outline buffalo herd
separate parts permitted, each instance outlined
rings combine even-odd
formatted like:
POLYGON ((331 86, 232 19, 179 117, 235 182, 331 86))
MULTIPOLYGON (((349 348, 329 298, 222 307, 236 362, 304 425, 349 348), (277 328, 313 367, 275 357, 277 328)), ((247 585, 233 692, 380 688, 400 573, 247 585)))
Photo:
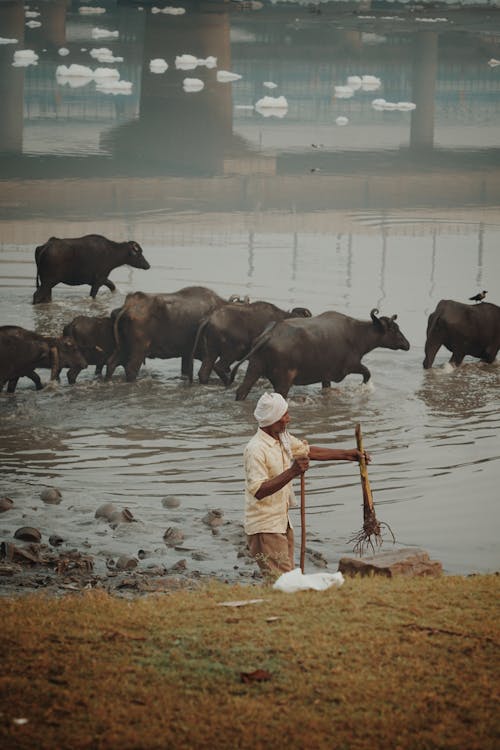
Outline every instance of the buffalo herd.
MULTIPOLYGON (((363 356, 377 347, 407 351, 411 346, 396 322, 397 315, 381 316, 376 308, 371 310, 369 320, 359 320, 331 310, 315 316, 304 306, 285 311, 268 302, 233 296, 226 300, 211 289, 201 286, 190 286, 168 294, 148 294, 138 291, 128 294, 122 307, 113 310, 109 316, 78 316, 65 326, 60 337, 44 336, 17 326, 0 326, 0 391, 7 382, 7 392, 14 393, 19 377, 28 376, 39 390, 43 386, 36 368, 49 368, 51 380, 58 379, 62 369, 67 369, 68 383, 74 383, 82 369, 92 364, 99 376, 105 367, 105 378, 110 380, 117 366, 123 366, 127 382, 135 380, 143 363, 149 358, 181 358, 181 373, 192 382, 194 358, 202 361, 198 376, 200 384, 206 384, 213 370, 226 387, 232 383, 241 364, 248 360, 246 373, 236 392, 236 400, 243 400, 260 377, 268 378, 276 391, 286 397, 292 385, 320 383, 324 389, 352 374, 360 374, 365 384, 372 376, 362 361, 363 356)), ((146 270, 151 267, 136 241, 116 242, 94 234, 79 238, 61 239, 53 237, 35 250, 36 282, 33 304, 51 302, 53 287, 62 282, 69 285, 89 284, 93 299, 103 284, 114 292, 115 286, 108 277, 112 270, 124 265, 146 270)), ((441 300, 428 320, 423 368, 430 368, 440 347, 445 346, 452 354, 450 362, 457 367, 468 354, 488 363, 494 362, 500 347, 500 307, 490 303, 465 304, 451 300, 441 300)))

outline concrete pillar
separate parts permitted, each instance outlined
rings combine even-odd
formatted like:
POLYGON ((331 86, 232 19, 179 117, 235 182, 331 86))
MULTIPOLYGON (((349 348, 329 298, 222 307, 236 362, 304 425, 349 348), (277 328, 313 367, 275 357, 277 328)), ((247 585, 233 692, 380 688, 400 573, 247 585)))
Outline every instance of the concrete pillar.
POLYGON ((232 88, 230 83, 219 83, 216 79, 216 69, 230 69, 230 27, 228 14, 223 11, 173 17, 168 15, 147 13, 144 35, 140 107, 140 119, 117 128, 111 137, 114 153, 127 153, 129 160, 134 155, 142 161, 161 165, 166 172, 184 174, 187 164, 192 165, 194 174, 222 173, 224 156, 232 142, 232 88), (190 70, 176 70, 174 57, 189 54, 202 59, 212 56, 217 57, 217 67, 209 69, 203 66, 190 70), (187 93, 183 90, 183 78, 199 78, 204 81, 205 87, 201 92, 187 93), (170 66, 166 74, 154 74, 149 71, 150 59, 167 58, 170 66))
POLYGON ((5 38, 19 40, 19 45, 8 44, 0 46, 0 62, 3 73, 0 77, 0 150, 4 153, 22 153, 23 127, 24 67, 17 68, 12 66, 15 49, 23 49, 24 33, 24 6, 23 1, 8 3, 0 3, 0 35, 5 38))
POLYGON ((437 70, 438 50, 438 34, 434 32, 423 32, 415 34, 412 96, 412 100, 416 104, 416 108, 412 113, 410 140, 410 150, 433 149, 434 139, 435 87, 437 70))

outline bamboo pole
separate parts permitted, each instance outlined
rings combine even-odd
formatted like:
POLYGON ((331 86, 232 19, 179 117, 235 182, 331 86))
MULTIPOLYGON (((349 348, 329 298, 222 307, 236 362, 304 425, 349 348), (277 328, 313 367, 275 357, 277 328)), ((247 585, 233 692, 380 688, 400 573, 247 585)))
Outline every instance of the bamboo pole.
POLYGON ((360 456, 358 460, 360 473, 363 497, 363 528, 352 537, 349 541, 355 544, 354 551, 361 555, 366 547, 370 546, 373 551, 382 544, 381 527, 387 528, 395 543, 395 537, 389 525, 383 522, 379 522, 375 513, 373 498, 370 485, 364 450, 360 423, 355 426, 355 433, 357 446, 360 456))
POLYGON ((301 473, 300 478, 301 506, 301 538, 300 561, 300 566, 302 574, 304 574, 305 562, 306 533, 305 508, 305 477, 304 473, 301 473))
POLYGON ((355 433, 357 448, 360 452, 361 456, 359 460, 359 466, 363 497, 363 518, 365 522, 370 516, 375 515, 373 498, 369 480, 363 445, 363 440, 361 432, 361 425, 358 423, 355 428, 355 433))

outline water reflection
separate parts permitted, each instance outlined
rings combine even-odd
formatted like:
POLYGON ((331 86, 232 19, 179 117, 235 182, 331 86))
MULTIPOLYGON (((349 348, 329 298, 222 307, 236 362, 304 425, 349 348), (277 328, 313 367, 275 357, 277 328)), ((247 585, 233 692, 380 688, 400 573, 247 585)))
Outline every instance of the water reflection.
MULTIPOLYGON (((0 6, 0 25, 19 45, 0 45, 0 63, 3 107, 0 112, 1 166, 4 175, 44 178, 76 176, 239 176, 239 180, 211 191, 198 180, 189 187, 168 180, 151 202, 154 189, 134 181, 118 193, 94 182, 73 209, 100 205, 109 212, 125 201, 136 210, 147 206, 150 211, 175 195, 186 202, 202 199, 209 208, 326 208, 333 205, 362 208, 389 205, 495 203, 498 199, 498 179, 494 175, 500 164, 498 126, 500 81, 485 64, 495 45, 458 15, 432 32, 403 8, 390 14, 348 14, 332 3, 324 8, 322 17, 312 17, 305 8, 264 7, 259 13, 237 14, 231 6, 187 3, 187 14, 175 17, 128 5, 108 6, 105 16, 87 18, 61 2, 45 3, 39 29, 26 30, 22 2, 0 6), (59 63, 94 66, 89 51, 102 43, 125 60, 113 66, 133 85, 131 96, 102 94, 92 83, 77 89, 58 84, 54 71, 59 63), (276 94, 287 96, 288 112, 282 120, 239 108, 252 105, 266 93, 262 82, 276 79, 276 94), (361 72, 380 78, 380 91, 356 91, 346 100, 334 96, 334 86, 361 72), (217 69, 176 70, 175 57, 187 53, 199 58, 217 57, 217 69), (12 52, 21 46, 34 48, 41 58, 37 67, 12 68, 12 52), (371 103, 376 96, 394 102, 414 101, 414 112, 375 111, 371 103), (91 36, 96 25, 118 30, 120 37, 95 41, 91 36), (216 70, 237 70, 243 78, 235 83, 218 83, 216 70), (185 76, 201 78, 204 90, 189 94, 181 86, 185 76), (156 58, 165 58, 170 66, 164 74, 150 73, 149 61, 156 58), (334 124, 339 113, 348 117, 349 127, 339 128, 334 124), (293 176, 310 183, 299 195, 293 176), (62 59, 57 52, 63 44, 71 53, 62 59), (463 51, 469 41, 473 47, 464 60, 463 51)), ((32 210, 49 208, 32 193, 26 201, 32 210)), ((484 19, 489 31, 496 18, 484 19)))
POLYGON ((464 420, 475 419, 479 413, 483 419, 490 405, 495 402, 497 390, 500 385, 500 368, 497 363, 489 365, 468 362, 458 370, 448 365, 426 372, 421 387, 417 390, 416 395, 421 398, 431 413, 437 416, 445 415, 464 420))

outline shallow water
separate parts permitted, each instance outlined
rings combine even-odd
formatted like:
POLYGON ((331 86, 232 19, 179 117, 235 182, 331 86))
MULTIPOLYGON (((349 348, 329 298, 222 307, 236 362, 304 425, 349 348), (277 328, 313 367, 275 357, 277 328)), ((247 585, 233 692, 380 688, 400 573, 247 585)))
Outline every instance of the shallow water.
MULTIPOLYGON (((321 17, 302 7, 242 11, 187 8, 185 17, 154 14, 129 6, 104 4, 108 12, 91 20, 67 10, 64 40, 55 21, 26 31, 25 46, 41 54, 38 67, 11 68, 13 46, 0 45, 0 74, 11 106, 0 113, 3 153, 0 157, 0 322, 56 334, 77 314, 101 315, 120 305, 128 291, 169 292, 191 284, 207 285, 226 297, 234 293, 271 301, 284 308, 306 305, 316 314, 331 308, 365 320, 374 306, 397 319, 411 346, 410 352, 376 350, 364 358, 373 380, 365 387, 355 375, 325 393, 316 385, 293 388, 290 394, 291 430, 315 444, 352 445, 357 421, 373 458, 369 472, 379 519, 390 524, 399 546, 422 546, 451 573, 498 570, 497 542, 500 417, 500 364, 485 365, 470 358, 455 372, 446 365, 449 354, 442 349, 431 372, 421 369, 427 317, 442 297, 462 301, 486 287, 489 301, 500 304, 495 282, 500 278, 500 69, 487 64, 499 49, 498 12, 425 12, 427 18, 447 17, 447 21, 420 23, 404 8, 369 12, 361 19, 343 7, 325 5, 321 17), (102 290, 93 302, 86 287, 55 287, 51 304, 31 306, 35 272, 33 251, 50 236, 75 237, 90 232, 139 241, 152 268, 146 272, 122 267, 111 274, 117 293, 102 290), (131 96, 102 94, 92 82, 76 89, 55 80, 57 64, 89 63, 88 49, 103 45, 124 56, 121 77, 134 83, 131 96), (216 83, 214 70, 175 71, 175 54, 217 55, 219 68, 241 73, 241 82, 216 83), (361 73, 381 77, 377 92, 356 91, 350 99, 335 98, 333 86, 361 73), (265 116, 246 108, 265 95, 285 95, 289 105, 285 116, 265 116), (416 113, 373 110, 371 100, 382 97, 389 101, 417 101, 416 113), (180 83, 185 76, 199 77, 207 83, 203 92, 186 94, 180 83), (118 40, 90 40, 92 27, 120 29, 118 40), (164 57, 170 66, 163 75, 149 73, 149 59, 164 57), (63 43, 71 52, 63 60, 56 51, 63 43), (336 126, 338 115, 350 118, 347 127, 336 126), (280 84, 273 92, 262 86, 263 80, 280 84)), ((12 497, 16 507, 0 517, 0 538, 8 540, 20 525, 37 525, 44 538, 59 532, 68 547, 85 548, 99 560, 146 551, 141 567, 160 562, 167 566, 186 555, 189 569, 236 579, 254 568, 237 555, 243 500, 242 449, 255 428, 251 411, 268 382, 260 382, 243 403, 213 378, 208 386, 190 385, 180 378, 180 360, 148 360, 136 383, 127 385, 120 367, 109 384, 93 378, 92 367, 81 373, 75 386, 62 382, 35 393, 31 381, 21 380, 15 395, 0 394, 0 494, 12 497), (93 515, 105 501, 131 510, 138 522, 113 528, 93 515), (162 536, 168 526, 179 526, 185 533, 184 552, 165 547, 162 536), (210 508, 222 508, 226 523, 216 536, 202 520, 210 508), (59 506, 44 505, 38 494, 44 486, 59 486, 64 500, 59 506), (180 507, 169 511, 160 502, 168 495, 180 499, 180 507), (191 555, 202 549, 208 559, 195 561, 191 555)), ((358 468, 351 464, 314 464, 306 476, 308 545, 323 554, 332 569, 352 549, 349 540, 362 524, 362 500, 358 468)), ((23 17, 14 21, 0 8, 5 38, 23 34, 23 17)), ((299 532, 298 510, 291 517, 299 532)))

